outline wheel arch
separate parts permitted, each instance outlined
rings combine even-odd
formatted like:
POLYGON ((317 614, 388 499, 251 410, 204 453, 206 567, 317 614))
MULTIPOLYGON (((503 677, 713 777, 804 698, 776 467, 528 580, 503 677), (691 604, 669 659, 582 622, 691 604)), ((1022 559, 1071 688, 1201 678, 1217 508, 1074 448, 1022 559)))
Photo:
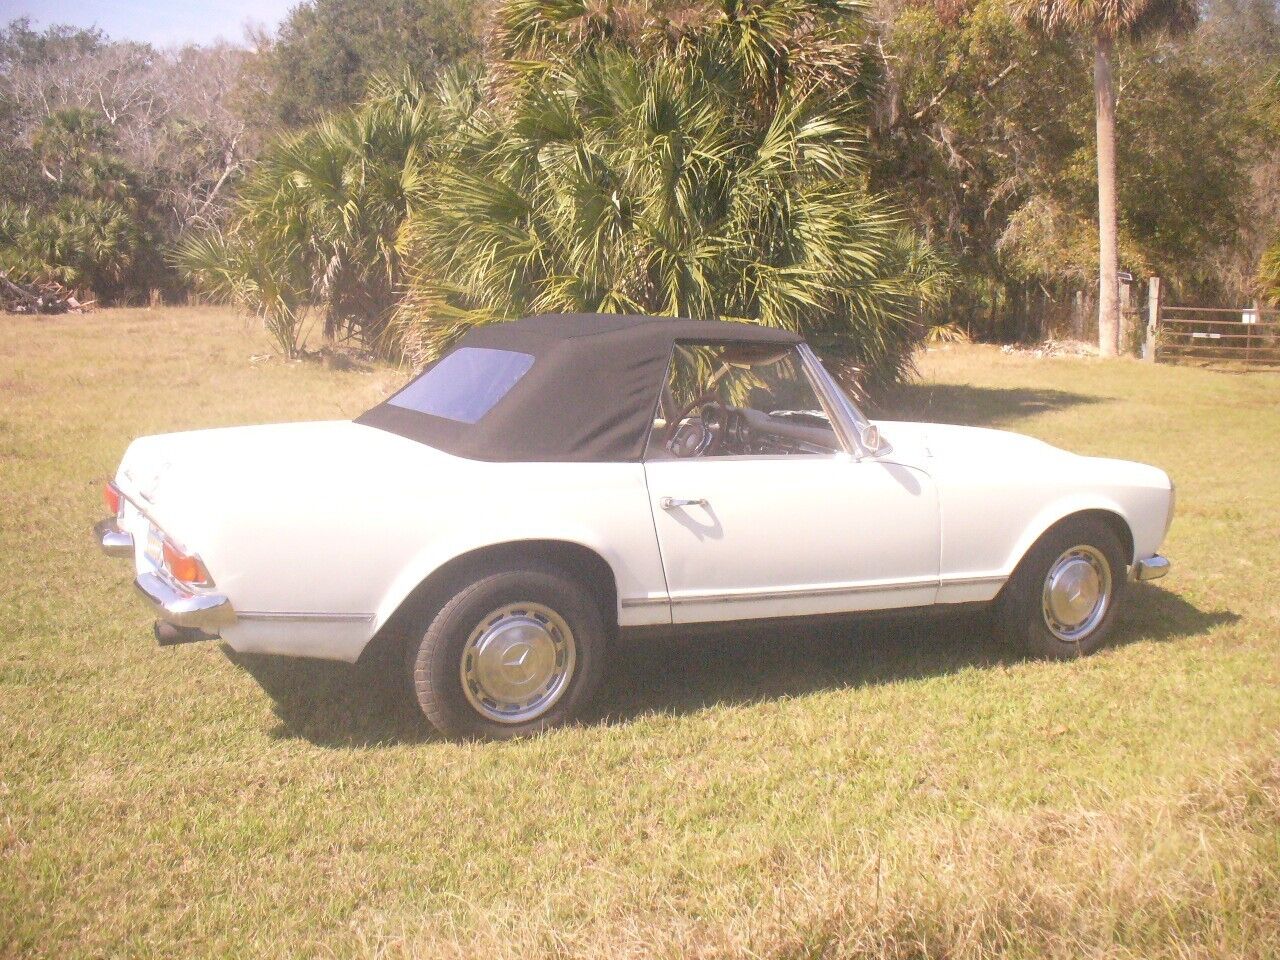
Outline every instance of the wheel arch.
POLYGON ((378 649, 397 643, 413 631, 415 623, 430 615, 467 584, 484 574, 525 565, 552 566, 581 583, 596 599, 603 620, 612 632, 618 623, 618 598, 617 577, 610 563, 597 550, 576 541, 551 538, 532 538, 488 544, 472 548, 447 559, 426 573, 402 597, 387 604, 385 612, 378 617, 374 633, 361 655, 362 659, 378 649))
POLYGON ((1066 523, 1081 519, 1096 519, 1106 524, 1117 535, 1127 564, 1133 564, 1135 557, 1135 536, 1129 521, 1117 506, 1087 506, 1056 513, 1051 521, 1043 518, 1029 529, 1034 532, 1023 538, 1015 554, 1012 569, 1016 570, 1030 552, 1045 536, 1066 523))

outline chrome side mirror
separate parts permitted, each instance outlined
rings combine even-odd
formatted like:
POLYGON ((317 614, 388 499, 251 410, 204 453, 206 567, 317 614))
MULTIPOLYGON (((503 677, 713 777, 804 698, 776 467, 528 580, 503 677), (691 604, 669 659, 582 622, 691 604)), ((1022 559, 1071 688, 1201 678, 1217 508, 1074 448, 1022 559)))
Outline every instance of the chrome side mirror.
POLYGON ((867 452, 873 454, 879 450, 881 445, 881 438, 877 425, 870 423, 866 423, 861 427, 860 436, 860 440, 862 445, 867 452))

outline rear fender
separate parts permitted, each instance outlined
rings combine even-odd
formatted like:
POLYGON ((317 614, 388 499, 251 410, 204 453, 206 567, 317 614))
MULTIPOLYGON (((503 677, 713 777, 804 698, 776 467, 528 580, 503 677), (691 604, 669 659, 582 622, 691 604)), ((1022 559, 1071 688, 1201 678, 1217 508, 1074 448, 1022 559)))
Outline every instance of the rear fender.
MULTIPOLYGON (((513 536, 506 536, 500 539, 455 537, 444 541, 436 540, 416 555, 392 582, 379 604, 374 618, 373 629, 374 634, 386 625, 416 589, 434 574, 455 559, 476 551, 496 546, 515 545, 531 541, 553 541, 565 543, 591 551, 604 559, 613 573, 615 583, 619 582, 620 558, 612 554, 598 539, 582 528, 563 528, 554 531, 544 528, 529 528, 513 536)), ((614 617, 619 614, 615 604, 614 617)))

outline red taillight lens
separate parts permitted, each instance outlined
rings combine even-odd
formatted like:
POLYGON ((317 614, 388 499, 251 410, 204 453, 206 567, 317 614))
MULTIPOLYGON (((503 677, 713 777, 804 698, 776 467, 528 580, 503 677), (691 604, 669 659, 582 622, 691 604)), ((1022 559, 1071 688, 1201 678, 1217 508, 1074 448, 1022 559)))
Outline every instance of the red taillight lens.
POLYGON ((209 583, 210 579, 207 571, 198 557, 182 553, 178 548, 166 540, 162 547, 165 564, 171 575, 179 581, 195 585, 204 585, 209 583))
POLYGON ((105 481, 103 488, 103 497, 104 503, 109 514, 113 516, 119 516, 123 505, 123 498, 121 492, 112 481, 105 481))

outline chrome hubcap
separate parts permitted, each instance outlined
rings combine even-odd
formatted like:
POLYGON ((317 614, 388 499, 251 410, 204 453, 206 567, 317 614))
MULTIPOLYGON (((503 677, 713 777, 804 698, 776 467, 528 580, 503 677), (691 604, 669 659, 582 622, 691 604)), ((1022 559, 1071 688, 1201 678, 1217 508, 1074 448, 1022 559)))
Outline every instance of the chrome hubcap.
POLYGON ((479 713, 492 720, 504 723, 519 723, 534 719, 549 710, 562 696, 571 678, 576 660, 576 646, 573 634, 567 623, 551 609, 540 604, 523 602, 504 606, 489 613, 471 633, 463 650, 461 665, 461 682, 468 701, 479 713))
POLYGON ((1045 622, 1050 631, 1061 640, 1075 642, 1089 635, 1105 617, 1111 601, 1112 587, 1111 571, 1105 557, 1092 546, 1078 545, 1062 553, 1050 568, 1046 577, 1043 592, 1043 613, 1045 622))

